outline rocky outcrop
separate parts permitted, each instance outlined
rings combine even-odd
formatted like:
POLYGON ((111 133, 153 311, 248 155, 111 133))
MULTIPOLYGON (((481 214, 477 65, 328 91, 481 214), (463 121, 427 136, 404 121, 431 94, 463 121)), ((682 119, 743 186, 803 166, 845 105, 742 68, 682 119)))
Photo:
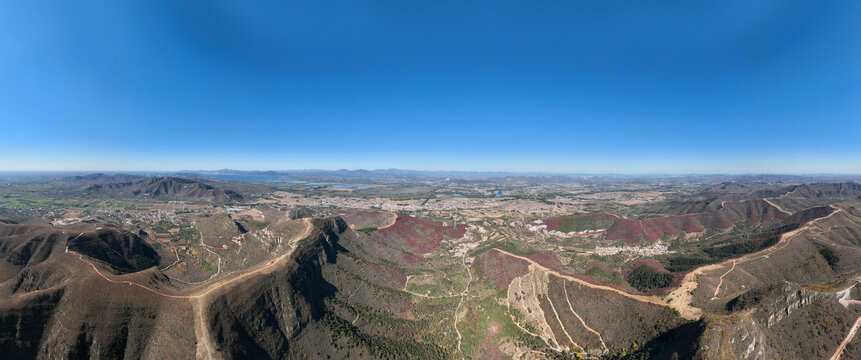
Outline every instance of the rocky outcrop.
MULTIPOLYGON (((727 305, 727 309, 734 312, 729 315, 710 315, 705 317, 704 322, 705 328, 699 340, 699 346, 694 359, 756 359, 785 357, 788 352, 809 353, 801 349, 792 349, 798 339, 787 339, 779 335, 783 327, 799 318, 808 318, 811 314, 798 315, 816 302, 821 306, 834 306, 837 302, 832 293, 824 293, 805 289, 790 283, 783 282, 773 284, 752 290, 733 299, 727 305)), ((828 348, 836 346, 829 344, 828 348)))

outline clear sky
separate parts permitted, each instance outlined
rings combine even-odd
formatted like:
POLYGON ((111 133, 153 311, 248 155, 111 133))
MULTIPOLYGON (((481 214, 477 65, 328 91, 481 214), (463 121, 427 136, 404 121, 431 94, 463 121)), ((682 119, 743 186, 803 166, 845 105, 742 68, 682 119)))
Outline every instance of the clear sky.
POLYGON ((776 172, 791 173, 861 173, 861 1, 730 0, 710 1, 376 1, 47 1, 0 1, 0 170, 106 170, 407 168, 411 169, 647 173, 776 172))

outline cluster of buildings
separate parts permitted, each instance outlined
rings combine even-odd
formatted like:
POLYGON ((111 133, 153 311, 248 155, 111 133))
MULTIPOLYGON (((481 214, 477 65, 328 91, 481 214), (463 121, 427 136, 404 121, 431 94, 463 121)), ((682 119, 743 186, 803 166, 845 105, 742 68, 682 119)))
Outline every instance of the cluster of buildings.
POLYGON ((467 201, 455 201, 435 199, 429 199, 426 201, 417 201, 413 200, 406 202, 397 202, 386 199, 365 199, 349 197, 336 197, 324 196, 304 197, 297 194, 285 192, 281 192, 277 195, 285 195, 279 200, 279 204, 288 205, 314 207, 327 207, 357 209, 377 208, 390 211, 446 211, 466 209, 492 208, 497 204, 489 203, 478 203, 467 201))
POLYGON ((477 247, 480 244, 477 242, 463 242, 457 244, 450 252, 458 257, 462 257, 471 250, 477 247))
POLYGON ((669 253, 668 246, 659 242, 653 244, 648 246, 621 246, 599 247, 595 247, 595 254, 606 256, 613 255, 621 253, 625 253, 633 255, 646 256, 655 256, 669 253))

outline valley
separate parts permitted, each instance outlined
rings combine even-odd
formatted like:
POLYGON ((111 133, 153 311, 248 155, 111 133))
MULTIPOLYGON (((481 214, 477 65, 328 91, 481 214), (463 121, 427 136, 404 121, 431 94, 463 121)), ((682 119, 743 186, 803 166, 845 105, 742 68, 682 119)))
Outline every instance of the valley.
POLYGON ((223 176, 195 173, 160 176, 99 174, 3 180, 0 198, 0 350, 17 358, 83 356, 117 358, 357 358, 498 359, 790 358, 796 353, 810 353, 812 358, 850 359, 861 356, 854 339, 861 308, 853 305, 861 272, 861 186, 850 180, 839 182, 714 178, 698 179, 540 178, 456 178, 427 176, 408 181, 377 174, 355 178, 335 173, 305 179, 285 174, 223 176), (736 192, 735 183, 744 183, 745 192, 736 192))

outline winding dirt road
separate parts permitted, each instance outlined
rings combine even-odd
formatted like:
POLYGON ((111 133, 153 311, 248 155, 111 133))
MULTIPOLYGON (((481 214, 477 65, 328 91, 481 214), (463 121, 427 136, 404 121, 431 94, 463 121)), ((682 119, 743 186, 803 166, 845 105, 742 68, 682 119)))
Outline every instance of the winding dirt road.
POLYGON ((465 288, 461 294, 461 300, 458 305, 455 311, 454 316, 454 328, 456 332, 458 340, 457 348, 463 358, 465 358, 461 348, 462 338, 457 326, 458 322, 458 316, 459 310, 465 300, 466 294, 473 279, 470 268, 466 263, 466 255, 464 254, 462 258, 462 263, 468 272, 469 278, 465 288))
MULTIPOLYGON (((853 339, 858 329, 861 324, 861 316, 859 316, 854 323, 847 335, 835 351, 829 360, 835 360, 839 359, 848 343, 853 339)), ((842 293, 841 297, 838 301, 844 308, 848 308, 851 304, 861 305, 861 301, 857 300, 849 299, 850 292, 854 284, 846 289, 842 291, 838 292, 838 294, 842 293)))
POLYGON ((732 261, 732 267, 719 277, 719 282, 715 289, 713 296, 715 298, 719 297, 718 296, 719 291, 722 285, 724 277, 734 270, 736 265, 737 265, 737 261, 732 261))
POLYGON ((565 281, 561 283, 563 283, 563 289, 566 299, 567 304, 568 302, 569 309, 577 318, 580 322, 583 327, 588 331, 596 335, 599 339, 601 343, 604 350, 608 350, 606 345, 601 334, 586 324, 582 317, 574 310, 569 296, 567 290, 565 281))
POLYGON ((779 240, 774 246, 734 259, 725 261, 719 264, 725 264, 729 261, 733 262, 732 268, 721 276, 719 283, 714 293, 714 297, 717 297, 724 278, 725 276, 735 269, 735 265, 738 264, 766 258, 789 245, 789 239, 807 230, 811 230, 814 225, 818 222, 826 219, 842 211, 843 209, 832 207, 833 211, 826 216, 809 221, 803 226, 782 235, 779 240))
POLYGON ((285 260, 289 258, 296 248, 296 242, 309 236, 313 228, 310 219, 303 219, 305 227, 301 234, 288 241, 290 248, 278 257, 240 272, 234 273, 213 281, 191 290, 191 294, 185 295, 177 295, 169 294, 129 280, 115 280, 104 273, 92 262, 84 258, 82 254, 70 250, 69 253, 77 256, 79 260, 88 264, 100 278, 111 283, 133 286, 165 298, 189 300, 194 310, 195 316, 195 335, 197 339, 196 357, 200 359, 214 359, 217 355, 212 342, 209 328, 206 324, 206 306, 217 291, 227 291, 230 287, 235 285, 241 280, 258 275, 270 273, 285 260))
MULTIPOLYGON (((859 316, 854 323, 847 335, 835 351, 829 360, 835 360, 839 359, 848 343, 853 339, 858 329, 861 324, 861 316, 859 316)), ((851 288, 844 290, 844 295, 839 300, 840 304, 847 308, 852 304, 861 305, 861 301, 848 299, 849 293, 851 288)))
POLYGON ((847 344, 851 341, 858 329, 861 324, 861 316, 859 316, 853 325, 849 332, 830 359, 831 360, 835 360, 839 359, 847 344))
POLYGON ((768 248, 736 258, 709 265, 701 266, 686 274, 679 286, 664 297, 650 296, 632 294, 612 287, 596 284, 574 277, 560 273, 555 270, 546 267, 526 257, 516 255, 501 249, 494 249, 505 254, 525 261, 547 272, 564 279, 573 281, 592 288, 611 291, 634 300, 663 306, 667 306, 677 310, 681 317, 690 320, 698 320, 703 314, 702 309, 695 307, 691 304, 693 293, 699 286, 698 276, 708 272, 712 272, 731 264, 730 270, 721 275, 721 280, 715 292, 716 297, 725 276, 735 269, 736 265, 762 258, 784 248, 788 245, 791 238, 811 228, 815 223, 828 218, 842 211, 842 209, 831 206, 833 210, 829 215, 809 221, 806 225, 792 231, 782 234, 776 244, 768 248))
POLYGON ((782 208, 778 205, 772 202, 767 198, 763 198, 763 201, 774 207, 780 211, 788 215, 791 215, 792 213, 782 208))
POLYGON ((662 301, 662 298, 655 296, 649 296, 632 294, 612 287, 596 284, 568 275, 559 272, 553 269, 548 268, 526 257, 514 254, 501 249, 496 248, 495 250, 512 257, 526 261, 530 264, 548 273, 563 279, 576 282, 587 287, 614 292, 618 294, 638 301, 650 303, 663 306, 668 306, 666 302, 662 301))

